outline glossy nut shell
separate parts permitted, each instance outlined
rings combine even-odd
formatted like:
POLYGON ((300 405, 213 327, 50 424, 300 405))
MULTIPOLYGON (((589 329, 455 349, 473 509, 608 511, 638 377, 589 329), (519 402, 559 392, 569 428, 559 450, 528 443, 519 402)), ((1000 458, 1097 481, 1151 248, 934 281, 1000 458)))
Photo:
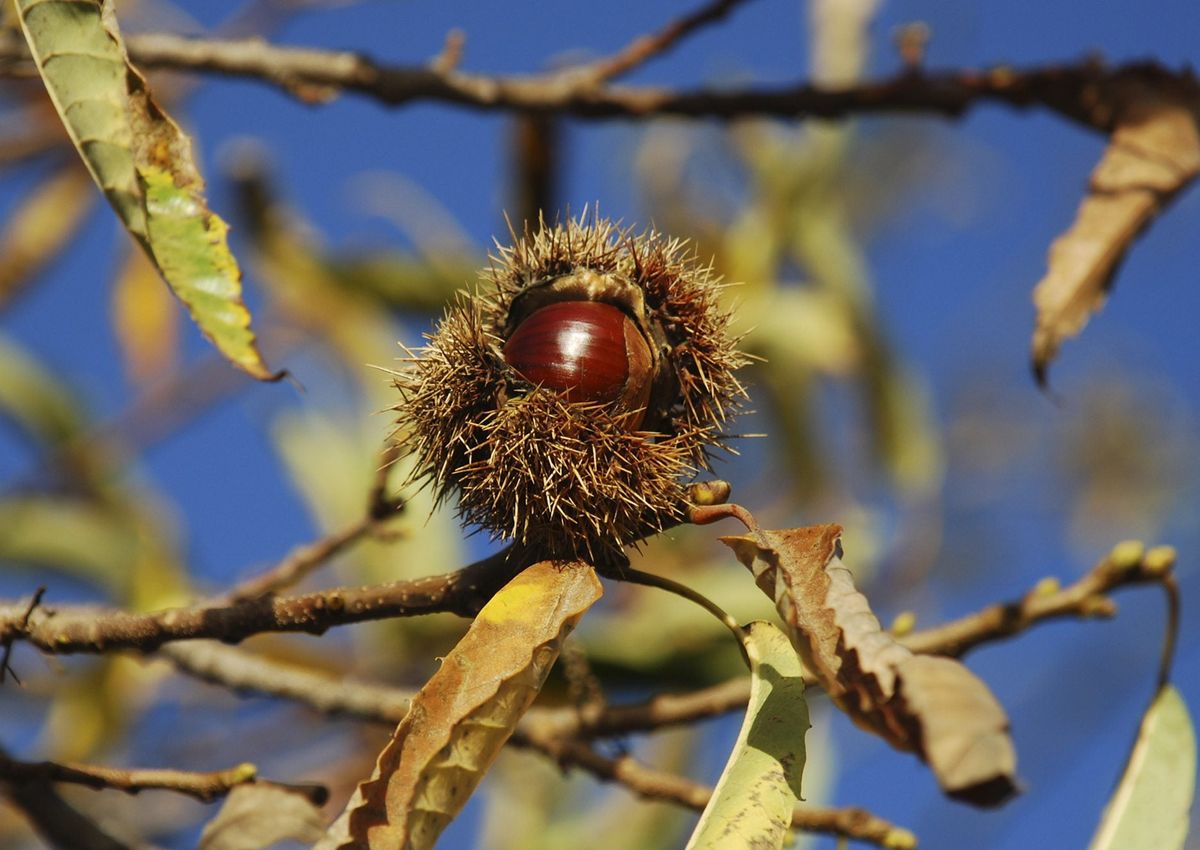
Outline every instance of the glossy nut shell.
POLYGON ((550 304, 535 311, 519 324, 502 349, 506 361, 527 381, 565 394, 569 402, 614 403, 618 411, 631 414, 626 424, 631 430, 640 426, 649 397, 652 379, 652 356, 645 338, 630 318, 620 309, 610 304, 591 301, 563 301, 550 304))

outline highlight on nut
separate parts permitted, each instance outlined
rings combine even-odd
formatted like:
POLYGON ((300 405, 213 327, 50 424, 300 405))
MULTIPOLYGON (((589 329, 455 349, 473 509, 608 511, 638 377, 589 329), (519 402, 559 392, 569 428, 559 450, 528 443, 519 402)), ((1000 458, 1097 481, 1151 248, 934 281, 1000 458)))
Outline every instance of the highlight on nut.
POLYGON ((680 242, 651 231, 637 233, 592 215, 530 230, 499 251, 473 291, 460 293, 422 349, 412 352, 394 381, 399 392, 396 440, 414 460, 413 478, 430 482, 439 501, 455 498, 462 520, 532 550, 539 557, 608 559, 623 548, 682 519, 689 479, 709 465, 712 450, 726 447, 727 427, 746 395, 734 372, 748 361, 728 329, 730 316, 717 302, 723 283, 680 242))

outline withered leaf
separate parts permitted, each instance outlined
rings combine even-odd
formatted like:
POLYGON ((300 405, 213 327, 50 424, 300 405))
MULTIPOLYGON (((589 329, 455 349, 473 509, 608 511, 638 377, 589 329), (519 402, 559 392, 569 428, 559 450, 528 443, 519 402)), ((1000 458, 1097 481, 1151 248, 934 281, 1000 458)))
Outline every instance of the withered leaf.
POLYGON ((1038 313, 1032 340, 1032 364, 1039 383, 1044 384, 1047 370, 1062 341, 1079 333, 1092 315, 1103 306, 1115 271, 1134 239, 1167 204, 1200 173, 1200 134, 1195 117, 1196 95, 1134 80, 1116 94, 1121 100, 1110 142, 1092 175, 1087 196, 1082 200, 1074 224, 1051 245, 1047 272, 1034 289, 1033 298, 1038 313))
POLYGON ((979 805, 997 805, 1015 793, 1015 754, 1008 732, 1008 717, 985 684, 959 662, 946 658, 916 655, 883 630, 864 596, 855 589, 850 572, 841 562, 840 526, 825 525, 780 531, 759 531, 747 536, 721 538, 753 573, 758 586, 774 600, 795 647, 835 702, 860 725, 882 736, 896 748, 915 752, 929 764, 946 794, 979 805))
POLYGON ((481 611, 468 631, 413 700, 407 715, 379 756, 372 778, 361 784, 336 823, 314 850, 354 848, 419 850, 432 847, 443 829, 461 809, 536 696, 559 653, 564 638, 602 592, 592 567, 581 562, 541 562, 526 569, 495 595, 481 611))
POLYGON ((255 850, 272 846, 285 838, 312 843, 322 835, 323 819, 319 808, 303 794, 275 785, 259 782, 240 785, 231 791, 218 813, 204 828, 198 844, 198 850, 255 850))

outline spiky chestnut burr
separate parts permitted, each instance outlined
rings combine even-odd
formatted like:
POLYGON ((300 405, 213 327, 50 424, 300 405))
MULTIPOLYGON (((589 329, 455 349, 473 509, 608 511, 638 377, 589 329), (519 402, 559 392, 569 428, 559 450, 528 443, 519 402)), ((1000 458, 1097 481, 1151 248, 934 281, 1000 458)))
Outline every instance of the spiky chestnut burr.
POLYGON ((637 234, 596 217, 541 227, 498 252, 474 293, 461 293, 422 348, 398 374, 397 440, 415 458, 413 478, 430 480, 439 501, 457 494, 459 513, 466 522, 515 541, 540 557, 610 559, 621 548, 680 520, 686 505, 686 479, 708 466, 710 452, 723 443, 725 426, 745 395, 734 373, 746 360, 728 331, 729 315, 716 304, 721 283, 681 243, 652 232, 637 234))

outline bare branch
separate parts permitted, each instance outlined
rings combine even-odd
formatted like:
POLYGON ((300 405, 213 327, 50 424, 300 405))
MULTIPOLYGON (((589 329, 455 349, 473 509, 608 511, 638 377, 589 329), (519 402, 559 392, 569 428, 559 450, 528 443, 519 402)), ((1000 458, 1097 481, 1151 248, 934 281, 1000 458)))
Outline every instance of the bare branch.
MULTIPOLYGON (((805 82, 769 87, 671 89, 666 87, 586 86, 570 70, 534 75, 492 76, 414 65, 385 65, 356 52, 274 46, 257 39, 231 40, 192 39, 166 34, 147 34, 128 38, 130 54, 141 66, 206 72, 262 80, 293 94, 311 89, 360 94, 394 107, 420 101, 435 101, 482 110, 552 113, 592 119, 644 119, 665 115, 728 120, 751 117, 814 118, 838 119, 857 114, 906 113, 957 117, 979 103, 995 103, 1017 108, 1042 107, 1103 132, 1111 130, 1118 92, 1133 81, 1177 91, 1186 98, 1200 101, 1200 85, 1188 70, 1176 72, 1150 61, 1110 67, 1096 60, 1021 69, 1004 66, 932 73, 908 70, 889 78, 838 89, 822 89, 805 82)), ((0 38, 0 74, 17 75, 29 70, 26 46, 15 36, 0 38)))
POLYGON ((1138 543, 1133 551, 1119 546, 1079 580, 1065 587, 1059 587, 1056 581, 1042 582, 1018 600, 995 604, 958 619, 899 638, 900 642, 915 652, 959 657, 979 645, 1018 635, 1039 623, 1060 619, 1110 618, 1116 613, 1116 606, 1107 594, 1122 587, 1161 582, 1167 573, 1158 563, 1159 548, 1146 551, 1138 543))
POLYGON ((375 722, 394 724, 402 720, 407 710, 413 692, 332 676, 328 674, 286 665, 237 648, 206 641, 190 641, 170 644, 159 649, 157 653, 168 659, 182 672, 242 694, 262 694, 300 702, 326 715, 342 715, 375 722))
MULTIPOLYGON (((610 758, 601 754, 586 744, 572 740, 548 737, 525 739, 521 742, 552 757, 562 766, 579 768, 604 781, 620 784, 642 799, 666 801, 699 811, 706 806, 712 794, 712 789, 679 776, 643 765, 630 757, 610 758)), ((840 836, 890 847, 915 847, 917 841, 911 833, 861 809, 825 809, 802 807, 793 812, 792 826, 796 829, 840 836)))
MULTIPOLYGON (((107 834, 95 823, 64 800, 47 780, 12 782, 0 781, 0 793, 27 818, 30 824, 47 846, 64 850, 127 850, 127 845, 107 834)), ((8 761, 10 757, 4 749, 0 747, 0 762, 8 761)))
POLYGON ((297 547, 285 558, 270 569, 237 585, 221 600, 229 605, 259 599, 295 585, 312 572, 377 528, 379 521, 375 516, 369 514, 313 543, 297 547))
POLYGON ((95 789, 113 789, 134 795, 149 788, 174 791, 208 802, 226 794, 235 786, 255 781, 256 769, 253 764, 245 763, 226 770, 207 772, 195 772, 167 769, 124 769, 75 763, 39 762, 21 762, 0 754, 0 779, 12 785, 60 782, 79 784, 95 789))
POLYGON ((671 727, 708 719, 746 708, 749 697, 751 680, 747 675, 683 694, 659 694, 643 702, 611 705, 556 708, 534 708, 525 716, 547 734, 588 738, 610 737, 671 727))
POLYGON ((374 586, 330 589, 292 597, 264 597, 223 606, 203 605, 136 614, 85 606, 39 607, 25 623, 23 608, 12 604, 0 605, 0 642, 23 640, 50 654, 97 653, 115 650, 153 651, 168 641, 205 638, 234 643, 261 632, 303 632, 319 635, 332 626, 364 621, 442 612, 471 616, 525 564, 508 549, 453 573, 374 586))
MULTIPOLYGON (((941 625, 898 637, 899 642, 916 652, 957 657, 983 644, 1014 637, 1043 622, 1062 619, 1108 618, 1114 615, 1117 607, 1108 594, 1121 588, 1170 581, 1174 557, 1169 547, 1156 547, 1147 551, 1139 545, 1121 544, 1072 585, 1062 587, 1053 581, 1043 582, 1016 601, 995 604, 941 625)), ((750 677, 742 677, 684 694, 661 694, 641 703, 576 709, 552 709, 527 714, 554 735, 592 738, 632 733, 685 724, 744 708, 750 693, 750 677)), ((806 678, 807 684, 816 685, 816 680, 806 678)))

